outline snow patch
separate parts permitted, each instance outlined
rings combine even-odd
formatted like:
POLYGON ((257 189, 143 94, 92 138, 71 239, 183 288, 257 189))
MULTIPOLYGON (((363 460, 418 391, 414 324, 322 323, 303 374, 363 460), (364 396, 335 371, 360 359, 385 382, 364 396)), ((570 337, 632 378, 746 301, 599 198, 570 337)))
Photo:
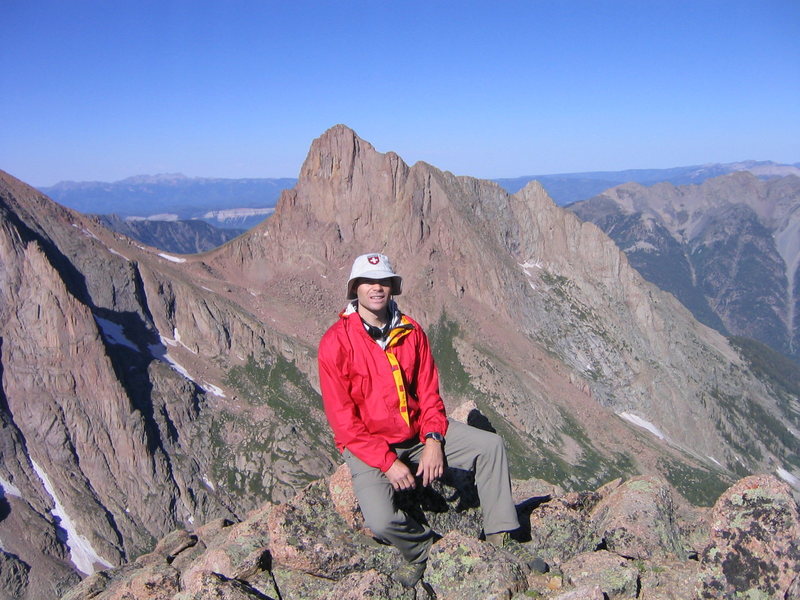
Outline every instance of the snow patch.
POLYGON ((714 462, 716 464, 721 467, 723 466, 718 460, 711 456, 707 456, 707 458, 714 462))
POLYGON ((180 338, 180 336, 177 329, 173 329, 173 333, 174 339, 167 338, 162 335, 159 336, 162 343, 163 344, 175 347, 177 346, 180 338))
POLYGON ((125 260, 129 262, 130 262, 130 259, 126 256, 115 250, 111 248, 108 248, 108 249, 111 253, 121 257, 125 260))
POLYGON ((93 233, 84 227, 82 227, 77 224, 73 223, 72 226, 78 229, 87 237, 92 238, 99 241, 99 238, 93 233))
POLYGON ((0 487, 2 487, 2 495, 9 496, 14 496, 22 499, 22 494, 18 488, 0 476, 0 487))
POLYGON ((201 388, 205 391, 214 395, 221 398, 225 398, 226 397, 222 389, 216 386, 205 381, 203 381, 202 384, 199 384, 201 388))
POLYGON ((645 429, 660 439, 666 439, 664 434, 656 426, 642 418, 631 413, 625 412, 619 414, 619 416, 637 426, 645 429))
POLYGON ((219 221, 241 220, 245 218, 270 215, 275 212, 275 208, 243 208, 225 209, 206 212, 202 218, 207 219, 215 219, 219 221))
POLYGON ((104 337, 109 343, 128 347, 138 352, 139 348, 125 336, 124 330, 122 326, 109 320, 94 315, 95 320, 100 328, 104 337))
MULTIPOLYGON (((517 263, 523 270, 526 276, 529 278, 533 277, 532 273, 529 270, 533 268, 538 269, 543 269, 541 262, 537 260, 537 261, 528 260, 524 263, 517 263)), ((529 285, 533 291, 537 289, 534 283, 529 280, 529 285)))
POLYGON ((204 477, 203 475, 202 480, 206 485, 207 487, 213 491, 215 490, 215 487, 213 483, 205 476, 204 477))
POLYGON ((183 348, 195 355, 199 353, 182 342, 181 337, 177 329, 178 328, 174 328, 173 332, 175 344, 174 345, 180 344, 183 348))
POLYGON ((166 362, 177 372, 183 376, 187 379, 193 381, 195 380, 191 377, 186 369, 166 353, 165 352, 161 358, 166 362))
POLYGON ((169 254, 163 253, 158 253, 158 256, 175 263, 182 263, 186 262, 186 258, 177 257, 169 254))
POLYGON ((176 328, 174 332, 176 339, 173 340, 160 336, 161 344, 153 344, 149 346, 149 350, 152 356, 157 359, 168 364, 174 370, 187 379, 191 381, 201 389, 206 392, 222 398, 226 397, 222 389, 214 385, 204 381, 201 383, 191 376, 187 369, 170 356, 166 347, 167 345, 175 347, 179 344, 186 348, 186 346, 180 342, 180 336, 176 328))
POLYGON ((542 264, 538 260, 536 261, 529 260, 524 263, 517 263, 523 270, 526 276, 531 277, 532 275, 529 269, 542 269, 542 264))
POLYGON ((524 263, 517 263, 527 272, 528 269, 533 268, 541 269, 542 265, 540 261, 536 260, 529 260, 524 263))
POLYGON ((653 252, 658 250, 653 244, 643 241, 638 241, 630 246, 624 249, 623 252, 627 253, 636 251, 647 252, 653 252))
POLYGON ((788 483, 793 487, 800 490, 800 479, 788 471, 782 468, 777 468, 776 473, 779 477, 788 483))
POLYGON ((51 512, 60 527, 66 531, 66 538, 65 542, 70 552, 71 559, 76 568, 86 575, 92 575, 96 571, 94 566, 97 562, 107 569, 114 566, 99 556, 88 539, 78 533, 74 523, 66 512, 56 495, 48 476, 36 462, 31 459, 32 466, 42 482, 43 486, 54 502, 55 507, 51 512))

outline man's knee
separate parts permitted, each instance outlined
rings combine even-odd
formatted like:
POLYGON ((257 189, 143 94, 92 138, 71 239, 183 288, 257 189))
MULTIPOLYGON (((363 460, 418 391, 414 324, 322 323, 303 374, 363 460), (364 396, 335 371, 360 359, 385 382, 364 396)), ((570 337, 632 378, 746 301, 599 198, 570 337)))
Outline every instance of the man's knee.
POLYGON ((387 539, 397 527, 399 521, 403 519, 402 513, 398 513, 395 509, 392 503, 376 502, 374 500, 366 504, 361 504, 361 509, 366 525, 375 536, 381 539, 387 539))
POLYGON ((480 434, 476 440, 483 454, 490 455, 498 453, 505 453, 505 446, 503 438, 496 433, 480 430, 480 434))

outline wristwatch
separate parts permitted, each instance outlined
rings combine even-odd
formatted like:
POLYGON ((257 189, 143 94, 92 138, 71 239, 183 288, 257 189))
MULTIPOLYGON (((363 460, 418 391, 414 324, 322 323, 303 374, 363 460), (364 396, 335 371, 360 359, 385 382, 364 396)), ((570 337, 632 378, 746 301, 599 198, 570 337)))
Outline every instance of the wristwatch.
POLYGON ((425 439, 432 439, 442 444, 444 443, 445 439, 443 435, 437 432, 430 432, 425 435, 425 439))

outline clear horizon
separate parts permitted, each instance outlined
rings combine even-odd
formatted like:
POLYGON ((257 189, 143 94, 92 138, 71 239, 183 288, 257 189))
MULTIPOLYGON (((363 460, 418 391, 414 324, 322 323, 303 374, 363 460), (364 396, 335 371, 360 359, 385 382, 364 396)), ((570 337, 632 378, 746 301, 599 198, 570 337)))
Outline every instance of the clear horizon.
POLYGON ((7 92, 1 97, 0 168, 30 184, 44 188, 61 181, 115 181, 142 174, 181 173, 189 177, 234 178, 296 178, 312 140, 337 123, 344 123, 381 152, 395 151, 410 165, 420 160, 456 174, 495 179, 542 174, 651 169, 752 160, 798 163, 800 156, 800 4, 793 0, 644 2, 631 0, 406 2, 398 5, 373 0, 280 2, 241 0, 227 2, 183 1, 116 3, 99 1, 11 0, 4 8, 4 49, 0 54, 0 70, 7 92))

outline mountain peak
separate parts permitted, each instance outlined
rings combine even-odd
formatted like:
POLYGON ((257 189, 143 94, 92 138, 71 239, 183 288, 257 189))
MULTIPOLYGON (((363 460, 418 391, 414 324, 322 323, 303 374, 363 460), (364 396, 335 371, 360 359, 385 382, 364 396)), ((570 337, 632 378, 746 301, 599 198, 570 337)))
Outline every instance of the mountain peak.
POLYGON ((343 240, 352 240, 357 230, 369 227, 374 232, 374 222, 389 218, 392 206, 397 202, 398 187, 407 176, 409 168, 395 153, 380 153, 368 142, 362 139, 350 128, 340 124, 329 129, 312 143, 308 155, 301 168, 296 189, 298 198, 303 198, 308 202, 306 209, 322 222, 335 223, 343 240))
POLYGON ((689 500, 709 503, 734 473, 776 469, 796 478, 790 418, 777 410, 781 398, 756 378, 722 336, 698 324, 673 297, 644 282, 605 233, 553 204, 535 183, 513 197, 493 182, 456 176, 419 162, 409 168, 395 153, 380 153, 341 124, 314 141, 296 187, 283 193, 274 217, 224 246, 202 255, 175 257, 140 246, 101 227, 97 221, 63 210, 33 189, 0 180, 0 295, 2 391, 7 427, 0 477, 22 492, 0 523, 4 554, 46 566, 29 578, 47 585, 65 570, 66 549, 46 508, 58 500, 64 523, 72 522, 102 559, 115 565, 148 551, 153 540, 188 524, 246 514, 260 500, 286 501, 301 484, 329 473, 338 462, 319 399, 315 348, 345 301, 344 285, 354 255, 381 250, 392 256, 405 280, 401 306, 428 330, 448 411, 470 402, 485 410, 509 443, 512 468, 525 478, 542 475, 575 491, 628 475, 661 473, 689 500), (26 543, 28 529, 44 537, 41 551, 26 543))

